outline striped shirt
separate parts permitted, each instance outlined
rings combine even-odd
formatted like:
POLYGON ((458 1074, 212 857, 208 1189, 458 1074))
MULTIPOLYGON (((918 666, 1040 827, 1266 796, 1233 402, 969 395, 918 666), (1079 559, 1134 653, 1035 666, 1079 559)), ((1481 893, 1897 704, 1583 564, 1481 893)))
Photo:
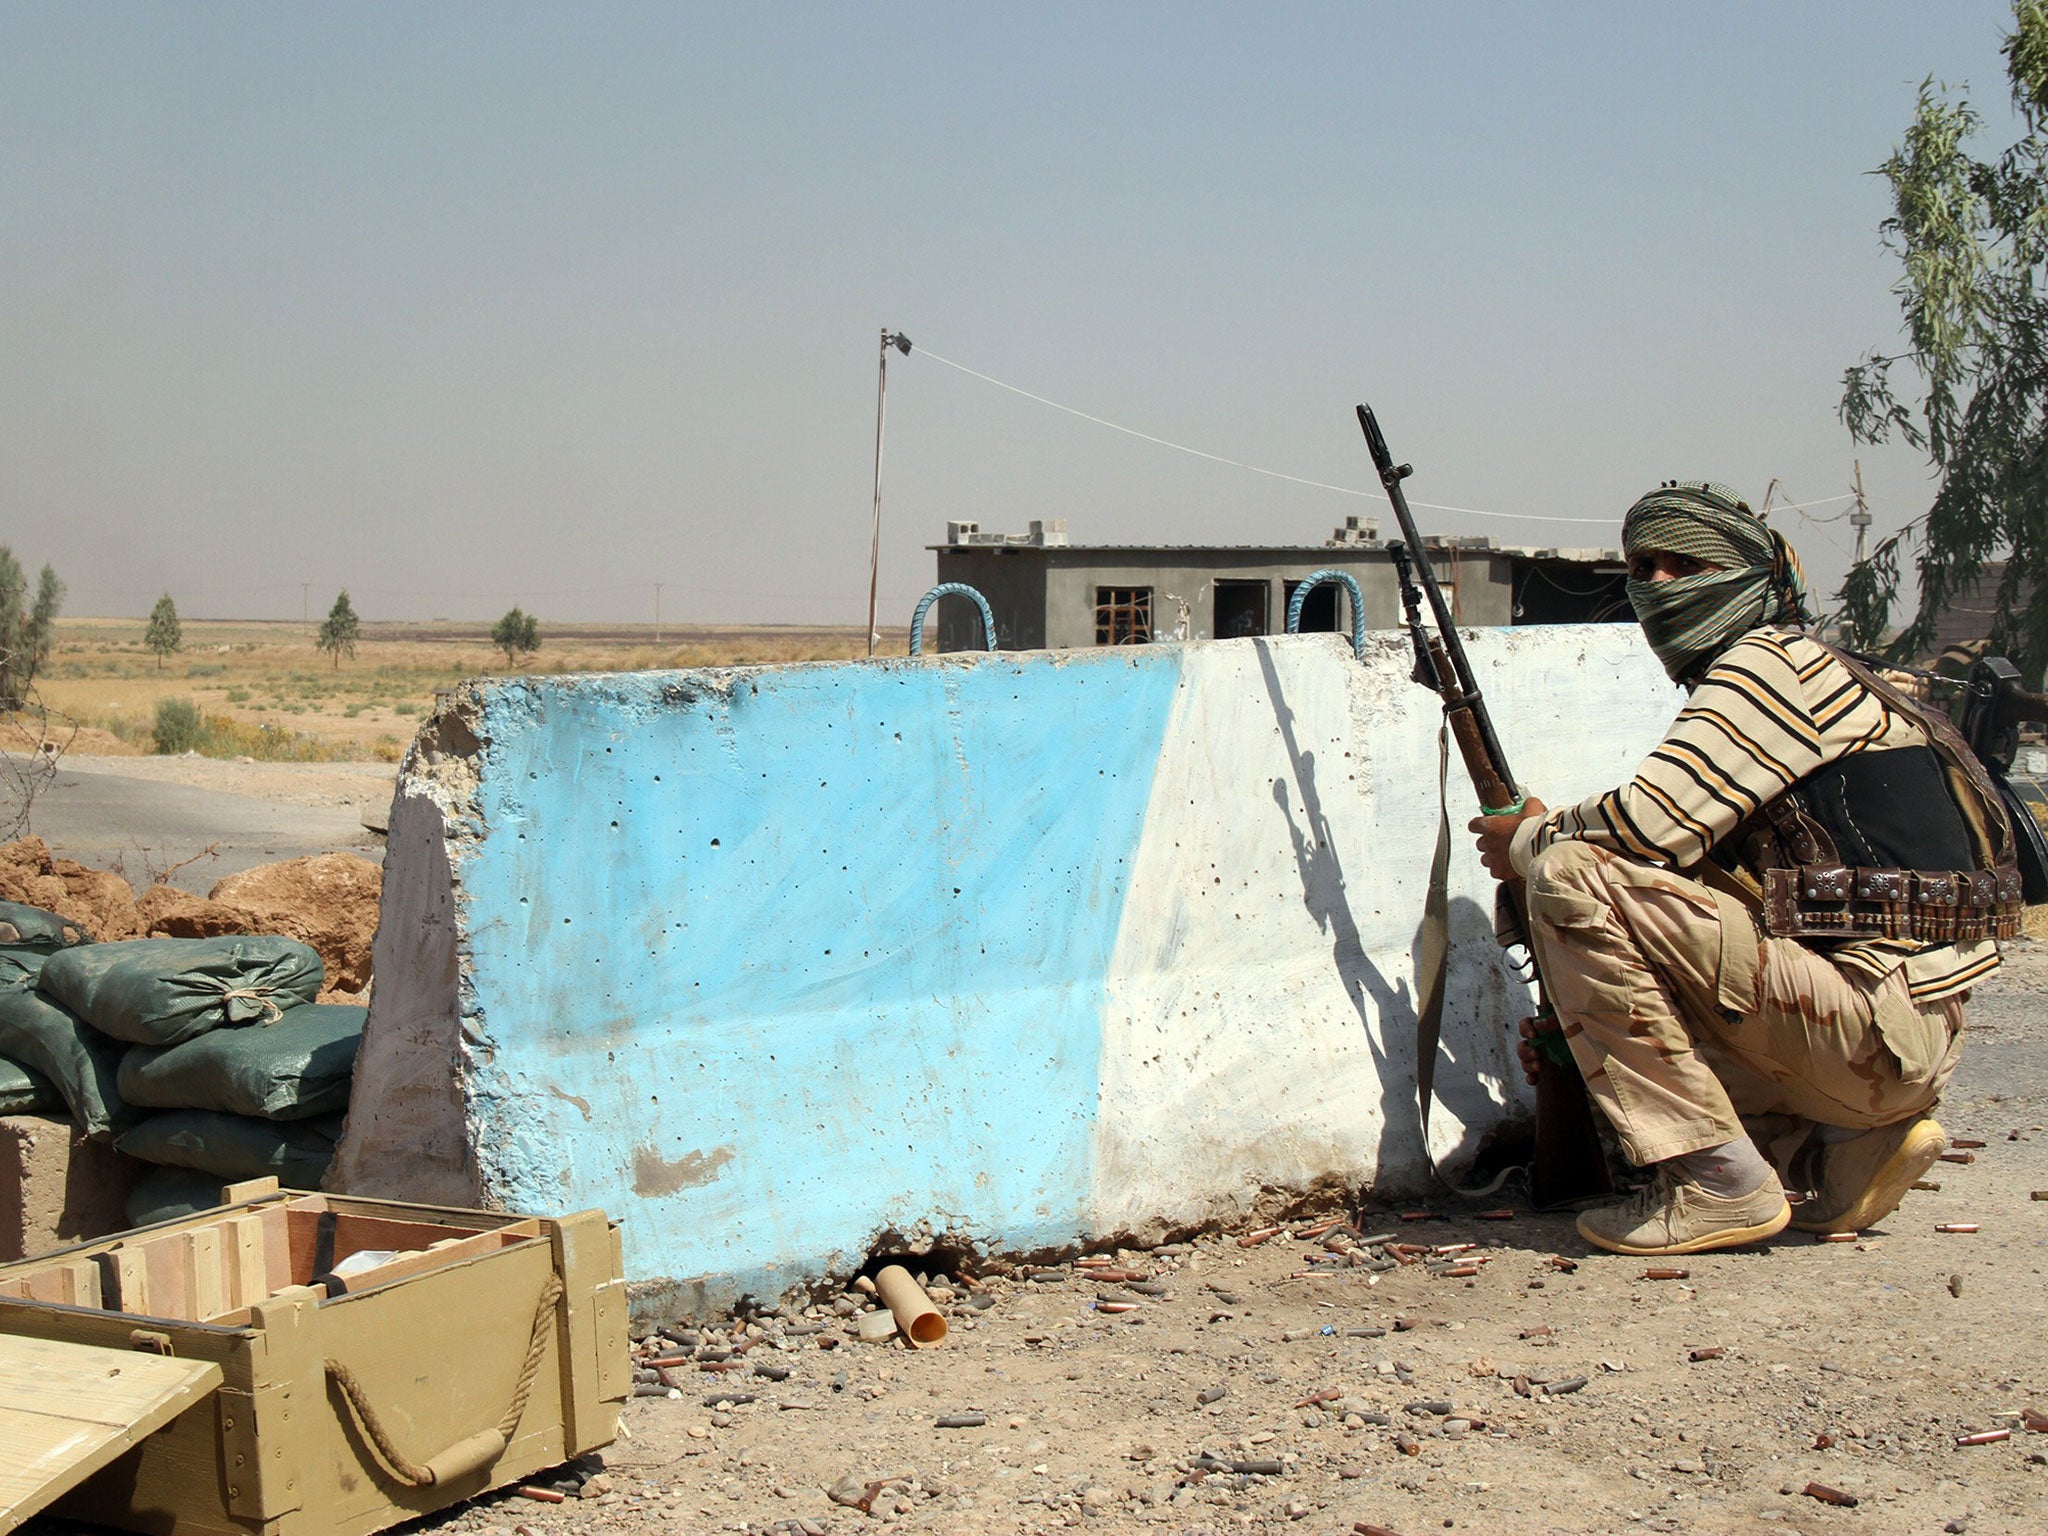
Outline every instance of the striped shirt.
MULTIPOLYGON (((1510 857, 1524 875, 1533 856, 1559 839, 1575 839, 1682 872, 1696 865, 1746 817, 1830 761, 1867 750, 1926 746, 1929 735, 1917 721, 1892 709, 1854 678, 1829 651, 1798 631, 1767 627, 1753 630, 1728 648, 1702 679, 1670 730, 1628 784, 1524 823, 1517 830, 1510 857)), ((1844 941, 1825 950, 1832 962, 1877 981, 1905 966, 1913 997, 1925 1003, 1965 990, 2000 963, 1995 944, 1933 945, 1877 937, 1844 941)))

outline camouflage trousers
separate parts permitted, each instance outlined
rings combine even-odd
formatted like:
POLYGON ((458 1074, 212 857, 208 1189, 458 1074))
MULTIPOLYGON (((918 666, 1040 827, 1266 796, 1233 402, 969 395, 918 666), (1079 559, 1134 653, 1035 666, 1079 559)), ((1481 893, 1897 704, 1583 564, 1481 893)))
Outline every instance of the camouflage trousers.
POLYGON ((1961 1000, 1915 1004, 1902 970, 1879 982, 1845 970, 1795 940, 1761 938, 1748 909, 1737 897, 1657 867, 1566 839, 1539 853, 1529 869, 1527 902, 1532 942, 1549 995, 1592 1098, 1613 1124, 1629 1159, 1641 1166, 1750 1135, 1781 1169, 1815 1124, 1865 1129, 1891 1123, 1932 1107, 1954 1069, 1961 1050, 1961 1000))

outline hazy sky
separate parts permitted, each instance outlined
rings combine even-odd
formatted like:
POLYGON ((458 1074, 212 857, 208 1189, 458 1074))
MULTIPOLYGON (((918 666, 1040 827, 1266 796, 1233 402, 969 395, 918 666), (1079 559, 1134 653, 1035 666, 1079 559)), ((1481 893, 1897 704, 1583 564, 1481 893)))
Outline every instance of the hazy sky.
MULTIPOLYGON (((955 361, 1060 402, 1209 452, 1348 487, 1372 482, 1350 407, 1373 402, 1420 500, 1530 516, 1610 518, 1661 477, 1717 477, 1760 500, 1771 476, 1800 501, 1845 493, 1856 451, 1834 415, 1844 366, 1899 334, 1876 166, 1900 138, 1923 76, 1968 84, 2000 148, 2013 137, 1998 46, 2010 14, 2004 3, 1124 5, 79 6, 0 3, 0 536, 29 567, 55 563, 77 614, 142 614, 166 587, 187 616, 294 617, 347 586, 365 617, 492 618, 516 601, 548 621, 651 618, 656 580, 668 621, 860 621, 866 601, 878 331, 889 326, 955 361)), ((1319 542, 1344 515, 1385 506, 1177 455, 1020 399, 915 354, 890 368, 882 588, 884 621, 906 622, 948 517, 1019 531, 1030 517, 1065 516, 1075 542, 1319 542)), ((1862 453, 1879 533, 1924 509, 1929 485, 1914 456, 1862 453)), ((1613 542, 1606 526, 1427 514, 1439 530, 1542 545, 1613 542)), ((1847 562, 1848 524, 1786 525, 1829 590, 1847 562)))

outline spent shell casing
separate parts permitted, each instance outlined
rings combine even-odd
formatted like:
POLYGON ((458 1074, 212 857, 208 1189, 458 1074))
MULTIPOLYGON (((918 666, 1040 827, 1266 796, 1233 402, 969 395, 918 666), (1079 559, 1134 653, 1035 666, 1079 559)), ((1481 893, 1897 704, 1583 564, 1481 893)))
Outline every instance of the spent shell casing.
POLYGON ((1818 1482, 1808 1482, 1803 1491, 1805 1495, 1831 1505, 1847 1508, 1855 1508, 1860 1501, 1857 1496, 1818 1482))
POLYGON ((1919 1180, 1912 1184, 1912 1189, 1925 1192, 1939 1192, 1943 1186, 1937 1181, 1919 1180))
POLYGON ((1825 1243, 1833 1243, 1856 1242, 1860 1236, 1860 1232, 1850 1232, 1818 1234, 1816 1240, 1825 1243))
POLYGON ((1684 1280, 1689 1278, 1689 1269, 1676 1267, 1650 1267, 1640 1277, 1645 1280, 1658 1281, 1684 1280))
POLYGON ((1981 1224, 1974 1222, 1953 1222, 1937 1224, 1934 1229, 1937 1233, 1952 1234, 1973 1234, 1979 1232, 1981 1224))
POLYGON ((1985 1148, 1986 1142, 1980 1139, 1965 1137, 1950 1137, 1948 1144, 1951 1149, 1980 1149, 1985 1148))
POLYGON ((1973 1164, 1975 1160, 1974 1151, 1945 1152, 1940 1155, 1940 1161, 1959 1164, 1973 1164))
POLYGON ((1434 1278, 1467 1278, 1481 1274, 1481 1267, 1470 1262, 1433 1270, 1434 1278))
POLYGON ((1542 1391, 1547 1395, 1563 1395, 1577 1392, 1588 1384, 1588 1377, 1576 1376, 1543 1384, 1542 1391))
POLYGON ((1284 1229, 1278 1226, 1273 1226, 1250 1231, 1236 1239, 1238 1247, 1247 1248, 1259 1245, 1279 1235, 1284 1229))
POLYGON ((1715 1360, 1723 1358, 1726 1349, 1721 1346, 1708 1346, 1691 1350, 1688 1357, 1690 1361, 1697 1362, 1715 1360))
POLYGON ((2029 1409, 2022 1412, 2022 1424, 2027 1431, 2035 1433, 2048 1433, 2048 1414, 2029 1409))
POLYGON ((2011 1430, 2002 1428, 1960 1435, 1955 1438, 1954 1444, 1959 1448, 1999 1443, 2010 1438, 2011 1430))

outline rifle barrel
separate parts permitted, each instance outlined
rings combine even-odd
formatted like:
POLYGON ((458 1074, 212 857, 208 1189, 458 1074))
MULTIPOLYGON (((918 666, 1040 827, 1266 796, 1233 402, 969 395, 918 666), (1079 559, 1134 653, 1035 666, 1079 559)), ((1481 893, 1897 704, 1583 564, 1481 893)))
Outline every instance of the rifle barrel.
POLYGON ((1359 404, 1356 412, 1383 487, 1390 501, 1431 607, 1457 682, 1466 697, 1486 751, 1501 778, 1512 790, 1516 783, 1473 678, 1472 670, 1401 485, 1409 466, 1396 466, 1370 405, 1359 404))

